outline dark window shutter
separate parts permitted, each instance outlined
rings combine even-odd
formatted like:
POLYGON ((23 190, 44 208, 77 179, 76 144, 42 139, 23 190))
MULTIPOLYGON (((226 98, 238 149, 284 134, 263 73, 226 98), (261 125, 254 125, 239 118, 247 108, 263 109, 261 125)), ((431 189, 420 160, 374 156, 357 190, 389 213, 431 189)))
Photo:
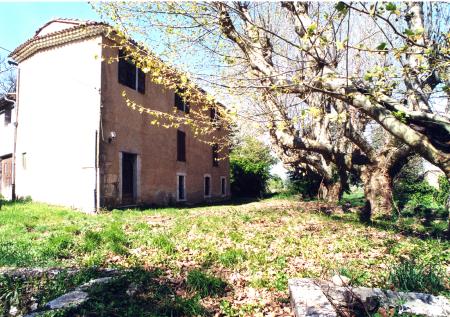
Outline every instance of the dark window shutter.
POLYGON ((213 107, 211 107, 210 110, 210 117, 211 121, 214 121, 216 118, 216 109, 213 107))
POLYGON ((136 89, 136 66, 131 62, 127 60, 123 51, 119 50, 118 74, 118 82, 133 89, 136 89))
POLYGON ((210 177, 208 176, 207 175, 204 179, 204 196, 210 196, 210 177))
POLYGON ((182 97, 177 93, 175 93, 175 107, 179 110, 184 111, 184 102, 182 97))
POLYGON ((126 66, 127 68, 127 63, 124 59, 122 50, 119 50, 118 72, 118 80, 120 84, 126 85, 127 83, 127 73, 126 66))
POLYGON ((186 161, 186 149, 185 138, 185 134, 183 131, 177 130, 177 161, 181 161, 184 162, 186 161))
POLYGON ((214 167, 220 166, 219 165, 219 160, 218 149, 218 145, 216 144, 215 143, 212 147, 212 163, 214 167))
POLYGON ((138 69, 138 90, 140 93, 145 94, 145 81, 146 77, 144 72, 142 70, 138 69))

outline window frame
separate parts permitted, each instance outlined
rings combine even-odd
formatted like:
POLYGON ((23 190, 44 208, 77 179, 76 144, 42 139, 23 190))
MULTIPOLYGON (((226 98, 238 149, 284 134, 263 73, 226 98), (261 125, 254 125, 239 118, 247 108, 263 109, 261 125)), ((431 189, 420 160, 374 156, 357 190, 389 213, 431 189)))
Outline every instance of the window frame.
POLYGON ((187 201, 186 181, 186 173, 182 172, 178 172, 177 174, 176 172, 176 182, 177 186, 176 191, 176 196, 177 202, 182 202, 187 201), (184 196, 181 200, 179 193, 180 195, 180 176, 184 177, 183 178, 183 192, 184 196))
POLYGON ((220 178, 221 190, 221 196, 223 197, 227 196, 227 178, 225 176, 221 176, 220 178))
POLYGON ((179 111, 181 111, 187 114, 191 113, 190 112, 190 105, 186 98, 180 95, 180 93, 184 93, 185 91, 185 89, 180 89, 178 93, 177 90, 174 94, 174 107, 179 111))
POLYGON ((203 181, 204 179, 204 183, 203 190, 204 188, 203 194, 204 192, 204 198, 211 198, 212 194, 212 178, 210 174, 204 174, 203 181), (208 196, 206 193, 206 181, 207 177, 209 180, 209 187, 208 196))
POLYGON ((118 82, 121 84, 142 94, 145 94, 145 90, 146 74, 139 68, 132 61, 127 58, 123 50, 119 49, 118 58, 118 82), (125 71, 127 76, 130 75, 134 78, 130 78, 130 82, 127 82, 127 79, 122 79, 123 77, 121 71, 125 71), (129 67, 129 69, 124 70, 123 67, 129 67))
POLYGON ((177 161, 180 162, 186 162, 186 134, 184 131, 177 129, 177 161), (183 145, 181 146, 180 140, 182 140, 183 145), (182 139, 179 138, 182 136, 182 139))

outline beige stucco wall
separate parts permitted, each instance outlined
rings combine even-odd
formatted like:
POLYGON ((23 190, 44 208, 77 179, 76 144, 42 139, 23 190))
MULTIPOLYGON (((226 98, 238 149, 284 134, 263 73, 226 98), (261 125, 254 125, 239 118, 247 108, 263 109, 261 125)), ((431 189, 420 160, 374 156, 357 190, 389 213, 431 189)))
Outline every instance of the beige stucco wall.
MULTIPOLYGON (((118 82, 118 63, 109 64, 105 62, 102 65, 102 125, 104 138, 101 144, 101 167, 102 203, 109 207, 121 204, 120 196, 121 188, 120 175, 121 171, 120 162, 120 151, 133 153, 138 155, 138 192, 138 202, 152 204, 166 204, 176 202, 177 184, 177 173, 186 173, 186 196, 188 203, 196 203, 204 200, 204 174, 211 174, 211 181, 212 199, 222 198, 221 193, 220 176, 226 177, 227 189, 229 195, 229 163, 227 158, 219 162, 219 167, 212 167, 211 147, 195 138, 189 128, 179 128, 186 132, 186 162, 177 162, 176 158, 177 134, 176 129, 167 129, 150 125, 151 117, 132 110, 127 107, 121 94, 124 89, 128 96, 137 103, 148 108, 172 113, 174 104, 174 91, 165 90, 162 86, 150 82, 148 75, 146 81, 146 91, 144 95, 123 85, 118 82), (116 139, 109 144, 108 140, 111 131, 116 132, 116 139)), ((102 55, 107 59, 112 56, 117 56, 117 50, 105 47, 102 55)), ((219 156, 224 156, 225 149, 219 156)))
POLYGON ((68 44, 41 51, 20 63, 19 102, 19 120, 17 142, 17 164, 16 191, 18 196, 30 196, 33 200, 72 207, 88 211, 94 211, 95 167, 95 137, 99 122, 101 63, 98 58, 101 54, 101 36, 87 40, 72 42, 68 44), (26 167, 23 163, 23 153, 26 153, 26 167))

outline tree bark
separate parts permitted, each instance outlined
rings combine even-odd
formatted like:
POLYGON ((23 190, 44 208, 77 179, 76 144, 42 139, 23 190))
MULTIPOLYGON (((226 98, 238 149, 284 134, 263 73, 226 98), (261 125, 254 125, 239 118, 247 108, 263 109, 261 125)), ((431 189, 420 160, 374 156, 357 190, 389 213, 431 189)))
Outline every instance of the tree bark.
POLYGON ((330 203, 338 203, 342 197, 343 189, 340 181, 332 183, 330 182, 322 182, 319 187, 318 192, 318 198, 330 203))
POLYGON ((360 175, 364 185, 364 192, 366 200, 366 204, 364 212, 364 216, 368 221, 373 215, 378 216, 392 216, 393 200, 392 179, 387 168, 381 167, 379 163, 374 165, 369 165, 363 168, 360 175))

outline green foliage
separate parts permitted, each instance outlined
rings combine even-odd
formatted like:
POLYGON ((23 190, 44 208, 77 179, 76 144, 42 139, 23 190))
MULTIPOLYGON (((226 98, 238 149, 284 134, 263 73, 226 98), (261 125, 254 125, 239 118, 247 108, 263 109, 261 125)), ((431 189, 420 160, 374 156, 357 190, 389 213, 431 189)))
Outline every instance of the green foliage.
POLYGON ((74 273, 70 273, 64 270, 55 275, 45 273, 27 278, 11 275, 0 275, 0 316, 9 316, 8 311, 11 306, 15 306, 22 313, 27 312, 27 307, 31 305, 35 300, 39 308, 45 303, 65 293, 72 288, 97 277, 101 277, 101 273, 95 269, 86 268, 74 273))
POLYGON ((260 141, 253 137, 245 137, 232 151, 230 155, 231 183, 231 190, 233 195, 243 197, 261 197, 267 190, 267 183, 270 177, 270 167, 276 163, 276 159, 270 154, 270 148, 260 141))
POLYGON ((171 239, 167 234, 161 233, 156 235, 152 238, 152 244, 163 251, 164 253, 169 254, 173 254, 177 251, 175 245, 171 239))
POLYGON ((49 238, 48 243, 46 247, 43 251, 43 255, 46 256, 56 258, 65 258, 69 257, 71 249, 73 246, 73 240, 71 236, 62 232, 61 234, 54 234, 49 238))
POLYGON ((443 176, 439 177, 439 191, 435 192, 436 203, 442 206, 446 206, 447 203, 450 198, 450 184, 449 180, 446 177, 443 176))
POLYGON ((128 239, 125 233, 122 228, 120 223, 113 222, 107 228, 103 230, 102 235, 108 245, 110 250, 117 254, 126 254, 129 243, 128 239))
POLYGON ((187 297, 182 297, 178 295, 170 284, 165 283, 164 279, 157 279, 161 276, 159 271, 148 271, 137 268, 133 268, 123 275, 115 278, 109 283, 97 285, 88 291, 90 300, 76 308, 70 309, 65 312, 64 316, 175 316, 201 316, 206 312, 199 302, 199 296, 187 297), (130 294, 129 289, 135 289, 130 294))
POLYGON ((313 199, 317 197, 318 190, 322 179, 319 175, 311 172, 309 172, 303 169, 296 169, 298 170, 288 172, 288 176, 287 189, 288 193, 293 194, 301 194, 304 199, 313 199))
POLYGON ((435 219, 446 219, 448 216, 448 211, 446 207, 447 200, 450 194, 450 187, 449 182, 446 177, 439 177, 439 190, 430 185, 423 177, 422 159, 416 157, 411 160, 401 169, 394 182, 393 190, 394 198, 397 206, 400 211, 400 215, 406 217, 416 217, 424 220, 425 225, 430 226, 435 219))
POLYGON ((217 277, 212 276, 203 272, 199 270, 193 270, 188 273, 187 278, 187 285, 189 290, 194 291, 202 297, 215 296, 219 296, 224 294, 227 283, 221 279, 217 277))
POLYGON ((103 240, 103 239, 100 232, 96 232, 91 230, 87 230, 84 235, 83 244, 82 242, 81 249, 85 252, 92 252, 98 249, 98 248, 101 244, 103 240))
POLYGON ((365 270, 361 270, 355 269, 351 267, 344 267, 340 268, 338 273, 341 275, 348 277, 350 280, 349 284, 355 286, 363 285, 365 284, 367 280, 368 272, 365 270))
POLYGON ((377 50, 387 50, 387 43, 385 42, 380 43, 377 47, 377 50))
POLYGON ((387 11, 389 11, 393 13, 394 12, 397 10, 397 6, 393 3, 389 2, 390 3, 387 3, 385 7, 387 11))
POLYGON ((271 193, 280 193, 285 191, 286 189, 283 179, 277 175, 271 175, 270 179, 268 181, 267 188, 268 186, 268 191, 271 193))
POLYGON ((435 264, 426 264, 408 260, 406 260, 395 266, 391 269, 389 276, 389 282, 397 289, 403 291, 407 291, 424 292, 433 294, 437 294, 445 289, 444 281, 446 278, 446 274, 440 266, 435 264))
POLYGON ((231 267, 241 262, 245 261, 246 257, 246 255, 244 251, 240 249, 230 248, 226 249, 223 253, 219 255, 219 262, 226 267, 231 267))

